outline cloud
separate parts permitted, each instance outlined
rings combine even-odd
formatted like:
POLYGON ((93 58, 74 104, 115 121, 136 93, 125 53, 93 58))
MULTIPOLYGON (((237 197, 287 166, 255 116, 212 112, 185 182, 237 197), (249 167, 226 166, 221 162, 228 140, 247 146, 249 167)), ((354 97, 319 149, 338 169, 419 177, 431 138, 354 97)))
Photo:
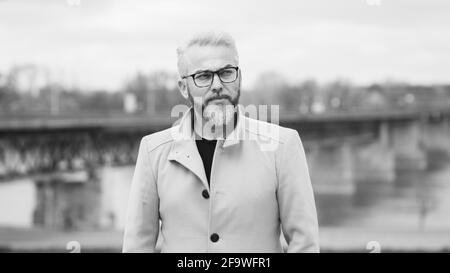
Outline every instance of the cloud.
POLYGON ((175 48, 192 33, 200 30, 219 29, 232 33, 235 37, 240 51, 241 65, 245 76, 244 87, 249 87, 261 72, 274 70, 293 81, 311 77, 326 81, 341 77, 362 83, 392 78, 416 82, 449 82, 449 76, 445 72, 449 63, 450 37, 444 34, 449 32, 450 17, 445 14, 450 7, 450 1, 411 1, 401 0, 393 1, 381 0, 381 6, 369 6, 365 0, 341 1, 324 0, 308 1, 216 1, 196 0, 192 1, 172 0, 132 1, 82 0, 79 6, 69 6, 66 0, 35 1, 29 0, 10 1, 0 1, 0 71, 5 71, 15 64, 26 63, 35 63, 49 68, 58 80, 59 75, 64 74, 84 87, 117 89, 127 77, 139 70, 145 72, 160 69, 176 71, 175 48))

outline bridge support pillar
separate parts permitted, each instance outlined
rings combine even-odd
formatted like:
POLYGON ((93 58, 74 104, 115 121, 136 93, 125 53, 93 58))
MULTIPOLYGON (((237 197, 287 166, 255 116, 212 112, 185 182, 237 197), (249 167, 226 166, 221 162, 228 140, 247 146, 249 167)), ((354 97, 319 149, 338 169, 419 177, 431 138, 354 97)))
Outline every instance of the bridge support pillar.
POLYGON ((307 156, 312 183, 315 190, 320 193, 341 194, 354 194, 355 188, 353 170, 352 150, 350 145, 346 142, 330 144, 316 142, 311 145, 311 151, 307 156))
POLYGON ((407 122, 391 124, 390 129, 390 135, 392 140, 391 144, 395 154, 395 164, 397 172, 419 170, 424 170, 427 164, 421 136, 421 127, 419 121, 409 121, 407 122))
POLYGON ((423 136, 423 145, 427 151, 428 167, 432 168, 446 163, 450 158, 450 120, 443 119, 437 123, 435 122, 431 122, 424 124, 422 132, 423 136))
POLYGON ((390 148, 389 141, 389 129, 387 124, 380 124, 380 129, 377 141, 373 142, 360 144, 356 147, 353 160, 355 165, 354 170, 355 180, 358 182, 370 182, 368 181, 386 182, 391 183, 395 181, 395 152, 390 148))
POLYGON ((100 210, 100 198, 101 191, 99 182, 95 177, 91 177, 87 171, 80 171, 76 173, 70 173, 56 174, 42 177, 35 182, 36 187, 37 201, 36 207, 33 218, 34 224, 49 228, 55 228, 69 230, 74 230, 86 228, 99 228, 98 222, 100 210))

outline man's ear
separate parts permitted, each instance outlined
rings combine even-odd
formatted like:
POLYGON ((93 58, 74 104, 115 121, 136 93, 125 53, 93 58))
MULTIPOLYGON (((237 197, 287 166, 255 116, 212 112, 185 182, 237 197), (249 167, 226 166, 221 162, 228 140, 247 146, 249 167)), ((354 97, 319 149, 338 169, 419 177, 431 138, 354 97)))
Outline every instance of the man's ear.
POLYGON ((239 89, 241 89, 242 81, 242 76, 240 68, 239 67, 239 72, 238 76, 239 80, 239 89))
POLYGON ((183 79, 180 78, 178 81, 178 87, 181 94, 185 99, 188 99, 189 98, 188 93, 187 82, 183 79))

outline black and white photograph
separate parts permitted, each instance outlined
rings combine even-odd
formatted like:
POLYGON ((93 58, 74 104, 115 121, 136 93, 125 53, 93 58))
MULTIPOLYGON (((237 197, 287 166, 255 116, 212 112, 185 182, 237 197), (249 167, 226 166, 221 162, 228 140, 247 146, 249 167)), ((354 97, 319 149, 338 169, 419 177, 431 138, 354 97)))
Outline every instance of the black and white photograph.
POLYGON ((220 267, 268 269, 276 265, 267 254, 288 253, 450 253, 450 2, 445 0, 351 0, 347 1, 265 0, 220 1, 192 0, 0 0, 0 253, 167 253, 228 254, 227 258, 199 259, 179 255, 172 268, 212 271, 220 267))

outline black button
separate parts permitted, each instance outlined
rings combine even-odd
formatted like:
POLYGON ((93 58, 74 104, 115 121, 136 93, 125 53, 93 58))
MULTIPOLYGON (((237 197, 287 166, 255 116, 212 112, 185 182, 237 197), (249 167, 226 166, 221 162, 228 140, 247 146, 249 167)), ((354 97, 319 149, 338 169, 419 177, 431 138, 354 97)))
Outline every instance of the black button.
POLYGON ((217 242, 219 239, 219 235, 217 233, 213 233, 210 237, 211 241, 213 242, 217 242))
POLYGON ((209 194, 207 190, 206 189, 202 191, 202 196, 206 199, 210 198, 209 197, 209 194))

